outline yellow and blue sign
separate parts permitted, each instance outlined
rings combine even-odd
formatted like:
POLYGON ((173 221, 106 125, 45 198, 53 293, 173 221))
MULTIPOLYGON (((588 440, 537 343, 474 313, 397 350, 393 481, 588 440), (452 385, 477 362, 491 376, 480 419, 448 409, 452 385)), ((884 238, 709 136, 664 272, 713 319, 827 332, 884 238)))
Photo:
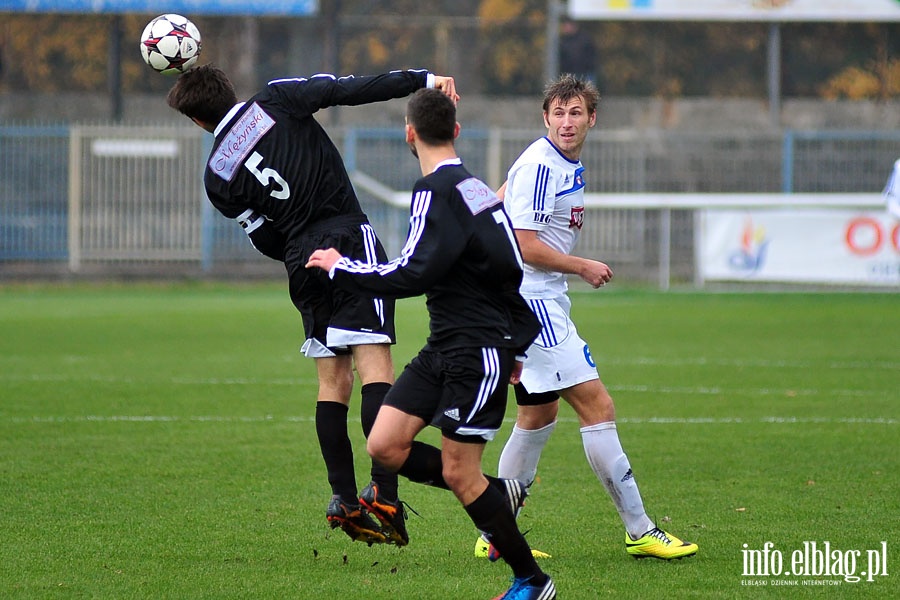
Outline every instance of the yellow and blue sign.
POLYGON ((893 22, 900 21, 900 0, 568 0, 568 15, 574 19, 591 20, 726 21, 790 21, 797 22, 838 21, 893 22))

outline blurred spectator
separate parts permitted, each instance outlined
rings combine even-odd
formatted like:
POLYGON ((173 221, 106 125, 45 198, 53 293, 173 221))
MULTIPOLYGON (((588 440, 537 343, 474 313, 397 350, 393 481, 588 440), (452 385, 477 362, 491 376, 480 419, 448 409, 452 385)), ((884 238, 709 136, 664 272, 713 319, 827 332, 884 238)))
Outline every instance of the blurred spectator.
POLYGON ((564 18, 561 23, 561 28, 559 42, 559 59, 560 73, 568 73, 574 75, 578 78, 597 84, 597 74, 596 47, 593 37, 587 32, 581 29, 578 22, 568 18, 564 18))

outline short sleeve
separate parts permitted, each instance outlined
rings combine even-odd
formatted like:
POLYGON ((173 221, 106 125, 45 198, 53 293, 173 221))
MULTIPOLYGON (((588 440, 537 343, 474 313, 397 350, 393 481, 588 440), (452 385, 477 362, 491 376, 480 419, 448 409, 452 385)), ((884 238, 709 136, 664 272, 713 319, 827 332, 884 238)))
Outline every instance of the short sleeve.
POLYGON ((550 221, 555 207, 555 188, 552 171, 549 166, 539 163, 528 163, 520 166, 514 171, 510 173, 504 198, 505 206, 515 229, 540 230, 544 229, 550 221))

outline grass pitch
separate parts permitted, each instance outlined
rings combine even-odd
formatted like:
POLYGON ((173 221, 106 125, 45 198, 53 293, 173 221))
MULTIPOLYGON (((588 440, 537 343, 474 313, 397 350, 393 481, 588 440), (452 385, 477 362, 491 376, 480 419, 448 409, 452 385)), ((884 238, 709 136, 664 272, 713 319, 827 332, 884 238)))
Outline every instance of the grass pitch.
MULTIPOLYGON (((163 286, 5 287, 0 297, 0 598, 303 599, 488 599, 507 589, 509 570, 472 556, 476 533, 452 494, 401 481, 401 496, 421 514, 408 522, 412 543, 405 548, 356 544, 328 528, 323 515, 330 493, 313 428, 315 381, 313 362, 300 356, 301 324, 281 285, 238 286, 200 284, 163 286)), ((620 435, 650 514, 663 527, 701 546, 697 557, 671 563, 633 560, 624 553, 623 529, 611 503, 585 462, 574 413, 567 407, 541 462, 538 480, 520 521, 533 546, 554 555, 540 564, 555 578, 561 599, 817 597, 898 598, 899 498, 900 303, 896 294, 838 293, 664 293, 615 289, 573 294, 575 318, 616 401, 620 435), (802 552, 826 549, 831 576, 818 574, 802 552)), ((422 345, 428 324, 421 300, 405 300, 398 305, 397 371, 422 345)), ((351 410, 360 488, 368 481, 356 392, 351 410)), ((492 473, 515 410, 510 404, 505 430, 487 449, 485 467, 492 473)))

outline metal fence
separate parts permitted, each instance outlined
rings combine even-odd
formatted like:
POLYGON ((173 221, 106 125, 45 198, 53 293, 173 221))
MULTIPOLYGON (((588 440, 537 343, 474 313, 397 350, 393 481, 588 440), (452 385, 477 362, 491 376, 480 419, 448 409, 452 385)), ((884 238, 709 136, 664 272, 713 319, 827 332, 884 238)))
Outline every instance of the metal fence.
POLYGON ((201 257, 201 230, 202 216, 197 199, 202 190, 197 179, 203 164, 201 138, 184 129, 137 127, 126 129, 114 127, 79 127, 71 128, 70 138, 68 202, 69 220, 69 262, 72 270, 79 270, 82 261, 198 261, 201 257))
POLYGON ((67 256, 67 197, 69 132, 66 127, 35 126, 0 128, 0 261, 22 260, 27 261, 65 260, 67 256))
MULTIPOLYGON (((255 252, 234 222, 220 217, 204 199, 200 175, 212 139, 195 128, 110 126, 0 126, 0 276, 26 277, 44 272, 97 275, 127 273, 168 277, 175 275, 223 277, 247 273, 280 274, 279 265, 255 252)), ((583 156, 590 191, 596 194, 879 193, 895 161, 900 155, 900 132, 819 131, 687 133, 666 131, 598 130, 590 137, 583 156)), ((690 281, 694 275, 694 209, 608 208, 593 206, 588 211, 579 252, 607 261, 632 280, 657 281, 664 268, 667 278, 690 281), (660 264, 661 243, 666 245, 669 265, 660 264)), ((356 129, 332 131, 354 179, 364 208, 392 256, 400 250, 406 234, 408 214, 405 191, 421 175, 399 129, 356 129)), ((505 171, 524 147, 544 131, 484 129, 464 131, 456 147, 469 169, 495 187, 503 182, 505 171)))

